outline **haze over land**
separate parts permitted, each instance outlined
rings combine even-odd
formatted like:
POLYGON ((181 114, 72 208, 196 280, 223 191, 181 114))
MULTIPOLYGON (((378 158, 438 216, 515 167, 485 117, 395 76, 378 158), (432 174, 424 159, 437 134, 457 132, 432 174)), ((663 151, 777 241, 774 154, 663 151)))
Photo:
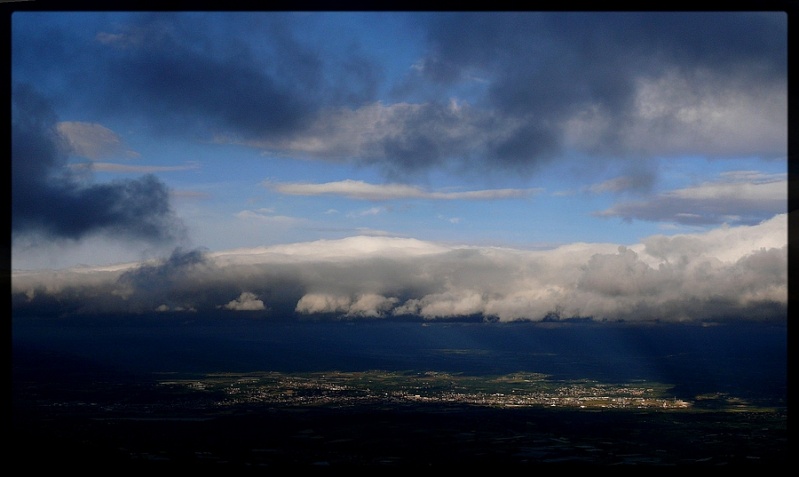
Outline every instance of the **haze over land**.
POLYGON ((787 16, 781 12, 522 13, 340 12, 17 12, 12 15, 12 300, 15 313, 57 316, 110 313, 237 313, 258 318, 323 315, 347 320, 416 317, 430 320, 470 317, 501 321, 588 317, 598 320, 724 321, 733 319, 784 321, 787 317, 787 16))

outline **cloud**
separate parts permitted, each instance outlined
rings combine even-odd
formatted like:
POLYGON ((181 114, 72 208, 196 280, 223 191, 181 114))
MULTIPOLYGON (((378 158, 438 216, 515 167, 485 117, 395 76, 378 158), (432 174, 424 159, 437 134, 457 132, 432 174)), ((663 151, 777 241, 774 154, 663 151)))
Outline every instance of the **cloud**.
MULTIPOLYGON (((494 174, 532 174, 554 162, 569 161, 575 152, 597 163, 647 161, 686 154, 714 157, 785 157, 787 153, 787 22, 783 12, 408 12, 405 19, 417 29, 408 42, 418 56, 407 65, 407 76, 395 81, 385 73, 395 66, 381 57, 368 55, 370 38, 358 38, 355 32, 338 32, 347 51, 335 50, 339 42, 318 42, 308 35, 308 24, 328 33, 330 16, 275 12, 207 14, 170 12, 128 14, 97 33, 32 28, 37 14, 15 16, 15 46, 12 65, 15 75, 58 79, 51 86, 63 88, 60 95, 101 117, 124 111, 158 134, 182 135, 261 148, 270 155, 289 154, 327 161, 375 167, 394 182, 404 182, 415 175, 437 170, 481 179, 494 174), (70 48, 52 46, 52 35, 58 34, 70 48), (80 93, 78 83, 91 93, 80 93)), ((381 15, 370 14, 368 20, 380 29, 381 15)))
POLYGON ((388 312, 399 299, 393 297, 389 298, 376 294, 370 293, 359 295, 353 299, 349 296, 344 296, 320 293, 310 293, 303 296, 298 302, 295 311, 301 314, 335 314, 347 318, 376 318, 383 317, 388 312))
POLYGON ((242 264, 265 263, 260 261, 261 257, 267 262, 274 260, 294 262, 315 261, 345 261, 354 256, 373 258, 379 257, 399 259, 428 256, 446 252, 449 248, 445 246, 410 238, 361 236, 357 236, 336 240, 325 240, 277 245, 252 249, 246 249, 212 253, 213 259, 234 266, 242 264))
POLYGON ((595 215, 606 217, 619 217, 627 220, 669 221, 686 225, 729 224, 741 224, 754 225, 764 217, 787 210, 788 190, 786 174, 766 175, 750 171, 736 171, 723 174, 719 180, 665 192, 645 200, 620 203, 595 215))
POLYGON ((274 215, 272 209, 260 209, 256 210, 247 210, 241 211, 235 214, 235 217, 242 220, 255 221, 261 223, 279 224, 288 225, 302 223, 306 220, 305 219, 281 215, 274 215))
POLYGON ((357 103, 374 93, 381 73, 377 65, 355 48, 348 49, 346 56, 325 54, 323 45, 308 45, 302 15, 276 12, 221 12, 212 14, 185 12, 146 12, 112 15, 115 19, 91 31, 71 30, 49 22, 47 28, 26 28, 48 12, 15 15, 15 31, 28 47, 15 49, 14 69, 19 75, 33 74, 39 77, 59 76, 62 80, 58 85, 87 111, 97 115, 115 115, 122 110, 155 133, 208 138, 220 134, 244 140, 289 136, 305 128, 319 106, 357 103), (69 44, 71 48, 46 48, 54 34, 69 44))
POLYGON ((486 200, 528 197, 539 193, 541 189, 534 188, 524 189, 497 189, 457 192, 450 192, 428 191, 416 186, 400 184, 373 184, 349 179, 347 180, 324 183, 276 183, 269 181, 265 181, 261 184, 282 194, 295 195, 339 195, 354 199, 359 199, 376 201, 400 199, 462 200, 486 200))
MULTIPOLYGON (((154 126, 174 132, 198 132, 208 134, 217 128, 244 137, 268 137, 273 134, 284 134, 301 125, 310 110, 310 103, 297 91, 309 86, 308 80, 316 77, 317 59, 314 53, 305 50, 293 40, 285 28, 276 28, 274 37, 269 39, 269 48, 283 49, 284 58, 272 64, 281 65, 292 59, 296 64, 283 66, 276 71, 261 69, 258 65, 269 64, 269 59, 258 60, 252 56, 252 50, 240 42, 221 43, 210 49, 205 48, 209 39, 200 31, 208 26, 205 16, 189 16, 179 14, 143 15, 114 35, 115 41, 107 41, 109 34, 97 39, 106 47, 103 51, 103 74, 113 86, 99 89, 100 106, 106 110, 122 108, 130 113, 139 113, 155 121, 154 126), (128 94, 118 95, 118 89, 124 89, 128 94)), ((267 20, 267 28, 278 23, 267 20)))
MULTIPOLYGON (((185 250, 178 247, 166 259, 149 261, 142 264, 121 269, 113 282, 107 284, 107 298, 88 304, 88 309, 100 313, 112 312, 121 302, 133 313, 141 313, 154 310, 157 303, 172 310, 205 311, 219 307, 217 303, 226 302, 233 293, 233 288, 224 284, 208 289, 209 284, 216 282, 214 275, 220 273, 216 265, 208 259, 207 252, 201 249, 185 250), (195 295, 200 290, 201 295, 195 295)), ((254 300, 246 300, 250 296, 239 291, 239 306, 254 305, 254 300)), ((79 284, 81 280, 75 276, 74 282, 79 284)))
POLYGON ((381 207, 373 207, 368 209, 356 212, 347 213, 347 217, 353 218, 371 216, 378 215, 383 213, 388 209, 381 207))
POLYGON ((786 25, 784 14, 650 12, 646 13, 478 13, 437 14, 426 24, 428 49, 412 85, 422 89, 427 82, 451 87, 467 83, 474 74, 490 80, 476 106, 506 120, 516 119, 520 126, 492 149, 505 160, 536 163, 547 159, 549 151, 569 147, 596 155, 643 155, 647 157, 693 153, 717 156, 784 153, 787 138, 786 25))
POLYGON ((262 300, 259 300, 255 294, 248 292, 242 292, 238 298, 229 302, 221 308, 229 310, 240 311, 261 311, 266 309, 266 308, 262 300))
POLYGON ((481 316, 487 320, 504 321, 580 317, 602 320, 653 321, 785 320, 787 316, 787 214, 781 214, 754 226, 722 227, 706 233, 648 237, 639 244, 577 243, 546 250, 446 245, 401 238, 363 236, 211 253, 177 250, 166 260, 114 268, 12 273, 12 303, 15 314, 44 314, 52 305, 62 314, 112 313, 131 314, 163 309, 213 313, 222 302, 233 308, 258 306, 256 300, 271 304, 264 312, 265 317, 331 316, 348 319, 368 318, 403 319, 410 315, 431 320, 481 316))
POLYGON ((192 163, 181 166, 163 166, 141 165, 132 165, 112 163, 102 162, 92 162, 87 164, 72 164, 71 167, 76 168, 84 168, 92 171, 105 172, 128 173, 136 173, 149 174, 159 172, 170 172, 190 170, 194 170, 199 168, 198 163, 192 163))
POLYGON ((56 239, 78 239, 97 233, 113 235, 122 240, 126 238, 141 239, 154 242, 174 242, 184 239, 184 227, 172 211, 166 186, 150 174, 137 179, 95 184, 87 183, 72 175, 66 164, 66 156, 72 146, 58 131, 58 123, 49 102, 27 85, 19 84, 14 87, 12 94, 12 235, 17 236, 27 234, 40 235, 56 239))
POLYGON ((212 196, 209 193, 204 191, 190 190, 180 190, 174 189, 170 191, 172 197, 180 199, 206 199, 212 196))
POLYGON ((93 123, 69 121, 63 121, 56 124, 57 131, 68 141, 71 153, 93 160, 103 157, 115 156, 119 155, 127 157, 139 157, 138 153, 125 149, 119 136, 111 130, 99 124, 93 123))
MULTIPOLYGON (((425 49, 403 86, 395 90, 401 101, 321 111, 305 130, 294 136, 249 143, 267 149, 300 152, 316 158, 379 165, 388 177, 403 180, 407 175, 439 168, 455 171, 530 173, 566 156, 570 150, 590 155, 594 161, 617 162, 632 158, 645 160, 687 154, 711 157, 784 157, 787 141, 786 26, 783 15, 732 13, 458 13, 421 15, 419 25, 426 33, 425 49), (461 88, 473 91, 468 99, 438 100, 443 95, 452 95, 461 88), (414 103, 403 98, 418 97, 414 103)), ((652 183, 652 171, 644 172, 644 176, 627 178, 628 186, 642 187, 652 183)))
POLYGON ((619 193, 629 191, 635 191, 648 190, 652 187, 654 180, 653 174, 640 174, 632 176, 620 176, 588 187, 588 191, 597 194, 608 192, 615 193, 619 193))
POLYGON ((119 283, 138 290, 146 289, 153 290, 172 287, 180 282, 186 275, 207 264, 204 252, 200 250, 185 251, 180 249, 175 249, 168 259, 156 264, 145 263, 141 266, 131 270, 127 270, 119 277, 119 283))
POLYGON ((427 295, 420 299, 409 299, 395 310, 396 315, 414 315, 421 316, 427 319, 446 318, 479 314, 483 312, 485 304, 481 294, 472 290, 449 290, 444 292, 427 295))
MULTIPOLYGON (((386 105, 378 101, 354 108, 344 107, 320 110, 304 129, 291 136, 258 139, 242 142, 248 145, 269 150, 304 154, 321 160, 344 161, 381 167, 388 177, 404 179, 413 174, 447 166, 449 160, 468 162, 470 157, 478 158, 486 152, 486 144, 499 140, 516 127, 515 122, 492 117, 490 112, 478 110, 452 100, 447 102, 410 103, 402 102, 386 105)), ((218 137, 221 142, 228 138, 218 137)))

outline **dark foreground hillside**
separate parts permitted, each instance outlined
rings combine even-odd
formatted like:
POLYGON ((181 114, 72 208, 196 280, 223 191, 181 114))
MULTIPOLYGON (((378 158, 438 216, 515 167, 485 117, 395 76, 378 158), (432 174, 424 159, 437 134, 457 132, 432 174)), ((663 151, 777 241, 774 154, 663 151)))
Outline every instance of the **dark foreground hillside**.
POLYGON ((734 416, 724 413, 593 412, 534 410, 499 410, 429 406, 415 409, 322 409, 241 410, 235 415, 196 418, 95 420, 86 415, 38 416, 28 413, 18 416, 12 434, 11 464, 25 466, 29 469, 59 467, 63 470, 111 466, 167 468, 247 469, 274 466, 403 466, 498 465, 505 466, 554 465, 729 466, 779 466, 787 463, 787 436, 778 416, 763 414, 734 416))

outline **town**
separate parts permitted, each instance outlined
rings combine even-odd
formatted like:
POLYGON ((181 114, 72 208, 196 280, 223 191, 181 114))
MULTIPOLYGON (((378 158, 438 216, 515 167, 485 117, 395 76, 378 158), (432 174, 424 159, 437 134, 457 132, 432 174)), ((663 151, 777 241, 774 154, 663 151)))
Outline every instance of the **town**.
POLYGON ((437 372, 411 373, 370 371, 366 372, 340 372, 291 375, 273 372, 240 374, 228 373, 207 375, 202 379, 170 380, 160 382, 161 386, 184 388, 218 396, 215 401, 218 406, 232 406, 257 403, 285 406, 353 406, 363 404, 455 404, 504 408, 517 407, 554 407, 590 409, 684 409, 693 406, 689 401, 665 395, 667 387, 658 383, 612 385, 583 380, 575 381, 551 381, 544 375, 533 373, 522 373, 498 377, 479 377, 437 372))

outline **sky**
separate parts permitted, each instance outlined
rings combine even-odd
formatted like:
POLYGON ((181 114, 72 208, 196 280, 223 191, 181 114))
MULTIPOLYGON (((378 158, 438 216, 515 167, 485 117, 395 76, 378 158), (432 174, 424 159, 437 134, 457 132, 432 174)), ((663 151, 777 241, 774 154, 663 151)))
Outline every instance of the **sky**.
POLYGON ((734 319, 783 320, 787 319, 787 181, 788 101, 787 14, 780 12, 73 12, 17 11, 11 15, 11 235, 12 303, 17 312, 76 314, 119 313, 244 313, 266 319, 287 315, 366 319, 415 316, 430 320, 474 316, 503 321, 590 316, 597 320, 715 321, 734 319))

